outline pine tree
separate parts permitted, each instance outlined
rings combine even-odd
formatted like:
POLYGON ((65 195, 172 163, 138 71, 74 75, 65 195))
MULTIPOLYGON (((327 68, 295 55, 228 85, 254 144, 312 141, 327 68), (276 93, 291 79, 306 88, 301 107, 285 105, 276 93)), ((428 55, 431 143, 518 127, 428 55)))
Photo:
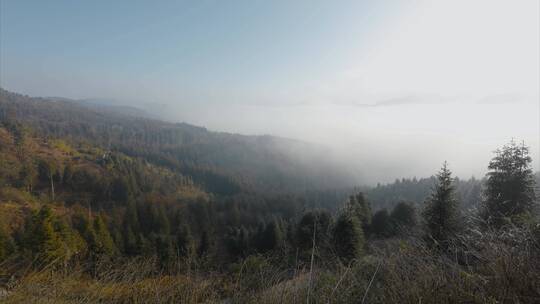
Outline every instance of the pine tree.
POLYGON ((158 233, 167 235, 170 234, 170 225, 169 220, 165 211, 164 207, 160 205, 158 208, 158 213, 156 221, 156 229, 158 233))
POLYGON ((46 181, 50 184, 51 200, 54 201, 55 199, 55 191, 54 178, 57 173, 57 165, 54 160, 50 159, 48 160, 41 160, 39 163, 38 169, 40 178, 42 181, 46 181))
POLYGON ((300 249, 305 250, 312 248, 314 234, 315 236, 315 242, 318 247, 327 245, 329 240, 329 231, 331 227, 332 219, 331 215, 327 211, 319 210, 314 210, 306 213, 301 219, 297 227, 296 239, 300 249))
POLYGON ((136 255, 140 253, 139 249, 138 251, 137 238, 140 230, 139 219, 137 212, 137 208, 133 202, 131 202, 127 205, 122 222, 122 235, 124 242, 123 247, 126 254, 131 255, 136 255))
POLYGON ((38 261, 44 263, 57 262, 61 261, 65 253, 63 244, 60 236, 54 228, 54 217, 51 210, 48 206, 43 206, 38 212, 34 212, 29 221, 25 230, 24 246, 31 255, 37 258, 38 261))
POLYGON ((364 230, 368 230, 367 229, 371 223, 372 217, 372 213, 370 204, 365 197, 364 193, 360 192, 354 196, 350 196, 347 206, 348 212, 358 217, 359 220, 364 230))
POLYGON ((26 191, 31 192, 36 181, 37 177, 37 171, 32 161, 30 160, 24 160, 21 169, 19 173, 19 179, 22 187, 23 186, 24 187, 26 191))
POLYGON ((66 186, 72 186, 72 180, 74 172, 73 169, 73 167, 69 162, 64 169, 62 179, 63 184, 66 186))
POLYGON ((11 254, 12 254, 15 248, 14 243, 12 238, 3 225, 0 224, 0 262, 1 262, 5 259, 11 254))
POLYGON ((63 244, 63 251, 64 249, 63 259, 64 267, 72 259, 76 257, 82 257, 87 253, 88 247, 87 243, 81 235, 75 230, 64 220, 56 219, 54 222, 54 229, 58 234, 63 244))
POLYGON ((441 170, 437 175, 437 182, 431 196, 426 203, 425 207, 422 214, 427 235, 427 239, 442 248, 446 248, 449 242, 456 234, 459 230, 459 210, 458 202, 455 198, 455 190, 453 186, 453 180, 451 176, 451 172, 448 168, 446 161, 441 170))
POLYGON ((176 245, 179 256, 186 257, 191 257, 194 253, 194 243, 192 235, 190 230, 188 226, 186 225, 181 225, 177 232, 176 245))
POLYGON ((0 228, 0 262, 4 260, 8 255, 9 254, 8 249, 7 240, 8 236, 2 228, 1 226, 0 228))
POLYGON ((156 237, 156 252, 159 262, 161 268, 164 269, 169 265, 173 258, 174 254, 172 242, 168 236, 160 235, 156 237))
POLYGON ((139 217, 137 212, 137 208, 133 202, 129 202, 127 206, 124 214, 124 218, 122 222, 122 234, 124 241, 124 250, 126 254, 132 256, 140 254, 140 249, 139 247, 140 243, 138 236, 140 232, 139 217))
POLYGON ((338 218, 333 230, 333 243, 337 255, 346 262, 349 262, 357 258, 362 254, 365 241, 364 240, 364 236, 360 222, 357 217, 344 211, 338 218))
POLYGON ((121 232, 117 226, 113 226, 112 229, 111 233, 111 237, 113 238, 115 248, 116 248, 117 253, 125 252, 124 244, 124 240, 123 236, 121 232))
POLYGON ((210 250, 211 244, 209 233, 205 230, 204 230, 201 235, 198 250, 197 248, 197 253, 200 259, 206 256, 210 250))
POLYGON ((125 225, 124 228, 124 234, 123 236, 124 244, 123 246, 126 254, 130 256, 134 256, 138 254, 139 254, 139 252, 137 246, 137 238, 135 234, 129 225, 125 225))
POLYGON ((89 254, 94 255, 97 253, 99 245, 98 242, 98 238, 95 232, 94 228, 88 215, 84 214, 78 214, 73 218, 74 226, 85 241, 87 245, 87 249, 89 254))
POLYGON ((380 237, 390 237, 393 229, 391 220, 387 209, 383 209, 378 211, 374 214, 370 228, 370 232, 374 234, 375 236, 380 237))
POLYGON ((129 185, 126 178, 124 177, 119 177, 114 180, 111 187, 111 199, 115 201, 125 203, 130 201, 131 193, 129 185))
POLYGON ((491 227, 499 228, 508 223, 520 223, 524 217, 533 213, 536 202, 534 187, 535 183, 534 176, 531 167, 531 163, 532 159, 529 155, 529 148, 523 144, 519 145, 512 141, 496 151, 496 155, 490 162, 488 168, 486 187, 484 194, 483 210, 481 215, 491 227))
POLYGON ((141 233, 140 233, 136 235, 135 250, 135 254, 137 255, 141 255, 148 256, 154 253, 153 243, 146 237, 141 233))
POLYGON ((395 206, 390 215, 390 216, 395 233, 404 232, 409 229, 413 228, 417 224, 416 217, 416 213, 415 209, 412 205, 405 202, 400 202, 395 206))
POLYGON ((96 240, 96 250, 98 254, 104 256, 111 257, 115 254, 117 250, 114 243, 113 239, 100 213, 99 215, 94 218, 93 226, 93 230, 95 234, 96 240))
POLYGON ((259 230, 256 235, 257 242, 257 247, 258 251, 263 252, 270 251, 277 248, 282 245, 283 241, 283 234, 279 225, 275 220, 273 220, 267 224, 262 226, 259 230))

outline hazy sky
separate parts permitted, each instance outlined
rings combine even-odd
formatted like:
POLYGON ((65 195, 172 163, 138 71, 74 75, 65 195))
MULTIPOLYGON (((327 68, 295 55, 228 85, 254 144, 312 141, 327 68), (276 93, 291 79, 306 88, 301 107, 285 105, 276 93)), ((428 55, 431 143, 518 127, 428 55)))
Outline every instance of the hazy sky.
POLYGON ((446 159, 457 174, 464 177, 483 174, 493 150, 513 138, 526 141, 532 148, 536 169, 539 161, 540 112, 539 105, 540 61, 540 0, 315 1, 46 1, 0 0, 0 85, 6 89, 31 95, 79 98, 109 98, 147 107, 160 112, 171 120, 182 120, 217 130, 254 134, 274 134, 331 145, 343 159, 353 160, 367 181, 387 181, 399 176, 430 176, 446 159))

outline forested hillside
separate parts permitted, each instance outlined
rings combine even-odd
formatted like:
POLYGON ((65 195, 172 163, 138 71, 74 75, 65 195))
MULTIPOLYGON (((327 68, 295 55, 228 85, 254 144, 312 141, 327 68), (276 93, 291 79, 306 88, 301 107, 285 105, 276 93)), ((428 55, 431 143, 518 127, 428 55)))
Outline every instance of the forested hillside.
MULTIPOLYGON (((379 184, 375 187, 367 189, 366 193, 375 208, 379 209, 386 208, 391 208, 399 201, 411 202, 418 206, 422 205, 431 192, 436 182, 436 177, 433 176, 428 178, 398 179, 393 183, 384 185, 379 184)), ((461 208, 465 209, 477 207, 481 200, 481 188, 484 181, 474 178, 467 180, 457 178, 453 181, 456 188, 456 193, 461 203, 461 208)))
POLYGON ((312 146, 304 143, 268 136, 256 137, 212 132, 185 124, 172 124, 66 100, 33 98, 2 91, 0 97, 0 300, 9 303, 45 302, 178 303, 300 303, 415 303, 419 300, 430 303, 536 303, 540 296, 540 234, 538 197, 535 193, 540 175, 533 174, 528 147, 513 141, 499 149, 486 165, 489 173, 482 179, 461 180, 453 176, 447 163, 431 178, 401 179, 387 185, 350 187, 354 183, 312 146), (311 155, 303 160, 302 153, 311 155))
MULTIPOLYGON (((133 157, 86 143, 72 144, 60 139, 41 136, 25 125, 9 120, 0 124, 0 228, 4 237, 3 259, 12 251, 36 258, 36 253, 48 255, 49 249, 31 250, 34 245, 27 242, 28 225, 45 225, 45 221, 51 221, 51 236, 42 236, 45 243, 48 237, 59 241, 51 257, 60 257, 69 260, 88 257, 96 241, 93 232, 86 231, 91 221, 100 221, 102 233, 112 240, 106 252, 125 255, 158 254, 160 241, 167 245, 168 250, 186 246, 196 248, 201 256, 222 251, 227 245, 227 228, 241 228, 250 234, 262 233, 257 231, 278 217, 284 226, 306 206, 305 200, 289 195, 271 195, 243 193, 228 196, 216 195, 203 189, 188 175, 184 175, 167 167, 154 165, 141 158, 133 157), (70 248, 73 235, 85 240, 83 248, 70 248), (71 236, 66 239, 61 236, 66 233, 71 236)), ((229 259, 227 254, 219 256, 222 259, 229 259)))
POLYGON ((293 140, 268 136, 246 136, 224 133, 211 132, 203 128, 181 123, 170 123, 138 117, 130 112, 123 115, 117 108, 97 107, 93 104, 87 104, 64 99, 34 98, 0 90, 0 119, 17 121, 30 127, 41 136, 65 139, 74 142, 87 142, 109 150, 118 151, 130 156, 141 157, 153 164, 165 166, 190 176, 212 193, 231 195, 240 192, 240 188, 246 190, 272 192, 302 192, 307 190, 352 186, 355 182, 350 173, 333 163, 326 155, 327 151, 321 147, 293 140))

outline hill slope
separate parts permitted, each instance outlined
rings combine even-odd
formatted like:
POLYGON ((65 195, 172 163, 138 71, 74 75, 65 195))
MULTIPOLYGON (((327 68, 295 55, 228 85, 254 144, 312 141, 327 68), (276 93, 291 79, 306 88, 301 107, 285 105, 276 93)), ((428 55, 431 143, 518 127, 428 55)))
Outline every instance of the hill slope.
POLYGON ((220 194, 234 194, 243 189, 268 192, 290 192, 350 185, 354 183, 351 176, 327 158, 328 153, 321 147, 293 140, 269 136, 246 136, 235 134, 212 132, 204 128, 182 123, 170 123, 136 116, 131 113, 122 113, 115 108, 87 106, 83 103, 64 99, 34 98, 0 90, 0 120, 14 120, 26 124, 43 136, 67 139, 73 142, 88 142, 112 150, 120 151, 130 156, 142 157, 154 164, 163 165, 192 177, 194 181, 205 186, 208 191, 220 194))

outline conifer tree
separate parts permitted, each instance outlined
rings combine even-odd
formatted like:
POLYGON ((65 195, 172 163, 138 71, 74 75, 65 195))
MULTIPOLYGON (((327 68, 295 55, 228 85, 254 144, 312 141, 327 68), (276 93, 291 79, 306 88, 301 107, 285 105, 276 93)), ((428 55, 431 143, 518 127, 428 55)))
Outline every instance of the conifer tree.
POLYGON ((372 213, 370 204, 366 198, 363 192, 359 192, 358 194, 350 196, 347 206, 348 212, 353 215, 357 216, 364 230, 368 230, 367 229, 371 223, 372 217, 372 213))
POLYGON ((65 221, 64 220, 56 219, 54 222, 54 229, 58 234, 63 244, 63 251, 64 249, 63 260, 64 266, 72 259, 76 257, 80 257, 84 256, 87 252, 88 246, 84 238, 65 221))
POLYGON ((116 252, 116 248, 112 237, 100 213, 94 219, 93 226, 94 233, 95 233, 97 250, 98 254, 109 257, 113 256, 116 252))
POLYGON ((163 206, 159 206, 158 211, 156 226, 157 226, 156 229, 158 233, 167 235, 170 234, 170 224, 167 215, 163 206))
POLYGON ((533 173, 531 167, 531 158, 529 154, 529 148, 523 144, 519 145, 513 141, 499 149, 495 151, 496 155, 490 162, 488 168, 486 187, 484 194, 483 209, 481 214, 488 224, 493 227, 499 228, 509 223, 519 223, 528 215, 532 214, 536 204, 536 200, 534 188, 535 182, 533 173))
POLYGON ((111 187, 111 198, 115 201, 125 203, 129 201, 130 201, 130 196, 131 192, 129 186, 129 185, 125 177, 119 177, 114 180, 111 187))
POLYGON ((371 223, 372 212, 370 203, 369 202, 365 196, 363 192, 359 192, 356 196, 356 200, 360 210, 359 217, 361 224, 365 226, 369 226, 371 223))
POLYGON ((37 177, 37 171, 32 161, 27 159, 26 158, 23 162, 22 166, 19 173, 19 179, 21 184, 25 189, 26 191, 31 192, 36 181, 37 177))
POLYGON ((197 251, 199 258, 205 257, 208 253, 210 249, 211 245, 210 237, 207 231, 205 229, 201 234, 201 235, 198 248, 197 251))
POLYGON ((148 239, 141 233, 140 233, 136 235, 135 249, 134 251, 136 255, 142 255, 146 256, 150 255, 154 253, 153 246, 152 242, 148 239))
POLYGON ((311 211, 303 215, 297 227, 296 239, 300 249, 304 250, 312 248, 314 234, 315 236, 315 242, 318 247, 327 245, 329 240, 329 231, 331 227, 332 219, 331 215, 327 211, 319 210, 311 211))
POLYGON ((57 173, 57 165, 54 160, 50 159, 48 160, 41 160, 39 163, 39 175, 41 180, 43 181, 47 181, 50 185, 51 198, 53 202, 55 199, 55 191, 54 178, 57 173))
POLYGON ((444 249, 447 247, 448 243, 456 234, 459 230, 459 207, 458 202, 455 198, 455 191, 451 174, 445 161, 441 170, 437 175, 437 182, 431 196, 426 203, 425 207, 422 214, 428 241, 432 242, 444 249))
POLYGON ((36 257, 38 261, 45 263, 54 262, 52 261, 58 262, 63 257, 64 249, 61 238, 54 228, 54 217, 51 210, 48 206, 43 206, 40 210, 34 213, 31 217, 25 230, 24 245, 25 247, 32 256, 36 257))
POLYGON ((135 234, 129 225, 125 225, 124 228, 124 233, 123 237, 124 243, 124 247, 123 245, 126 254, 130 256, 133 256, 138 254, 137 242, 137 238, 135 234))
POLYGON ((12 238, 3 225, 0 224, 0 262, 7 258, 13 252, 15 248, 14 243, 12 238))
POLYGON ((180 256, 185 257, 189 257, 193 255, 194 253, 194 243, 191 231, 187 225, 181 225, 177 232, 177 237, 176 241, 177 251, 179 255, 180 256))
POLYGON ((390 216, 395 233, 404 232, 404 230, 413 228, 417 224, 415 208, 411 204, 404 202, 400 202, 395 206, 390 215, 390 216))
POLYGON ((165 268, 169 265, 173 258, 174 254, 172 243, 169 237, 165 235, 160 235, 156 237, 156 252, 161 268, 165 268))
POLYGON ((380 237, 390 237, 392 233, 392 222, 388 213, 387 209, 383 209, 378 211, 373 215, 372 222, 370 228, 370 232, 374 234, 375 236, 380 237))
POLYGON ((282 245, 283 239, 283 234, 279 225, 274 219, 271 222, 263 226, 261 230, 259 230, 257 234, 258 244, 257 249, 262 252, 270 251, 277 248, 282 245))
POLYGON ((349 262, 357 258, 362 254, 364 246, 364 236, 360 222, 357 217, 349 213, 345 212, 340 214, 333 229, 333 242, 336 253, 340 258, 346 262, 349 262))

